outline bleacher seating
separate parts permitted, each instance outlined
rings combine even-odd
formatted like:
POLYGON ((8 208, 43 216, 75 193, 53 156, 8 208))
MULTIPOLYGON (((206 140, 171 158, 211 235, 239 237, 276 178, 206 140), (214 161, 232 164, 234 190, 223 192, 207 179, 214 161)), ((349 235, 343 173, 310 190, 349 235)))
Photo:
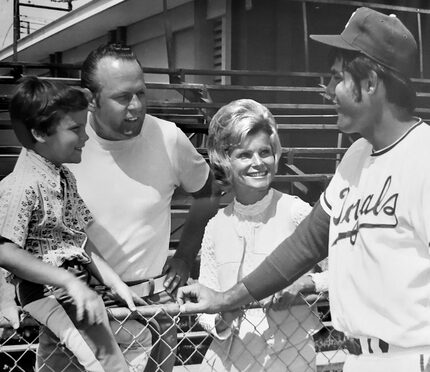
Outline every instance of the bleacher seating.
MULTIPOLYGON (((201 153, 206 157, 205 136, 210 118, 220 106, 234 99, 243 98, 253 98, 266 105, 274 115, 279 127, 283 153, 274 186, 283 191, 299 195, 310 203, 314 202, 330 180, 338 163, 348 147, 353 141, 354 137, 342 135, 337 129, 335 112, 332 105, 322 96, 324 83, 328 83, 328 75, 320 73, 288 73, 244 71, 178 70, 172 71, 168 69, 144 68, 144 72, 165 81, 167 75, 171 83, 147 82, 148 113, 175 122, 189 137, 201 153), (222 74, 229 77, 231 81, 229 85, 188 83, 187 78, 193 75, 193 82, 199 76, 217 76, 222 74), (251 85, 256 76, 260 83, 264 76, 272 85, 251 85), (272 84, 275 76, 280 84, 272 84)), ((21 147, 12 130, 7 111, 10 96, 20 74, 37 73, 38 69, 45 75, 50 71, 47 64, 1 63, 0 67, 10 66, 11 74, 0 76, 0 180, 12 170, 21 147)), ((173 202, 171 248, 175 247, 179 238, 182 225, 187 213, 190 198, 179 191, 175 194, 173 202)), ((414 79, 418 92, 418 104, 417 115, 428 118, 430 113, 430 109, 426 108, 426 102, 430 96, 430 79, 414 79)), ((74 85, 79 85, 79 79, 44 76, 45 78, 59 80, 74 85)), ((66 65, 61 67, 77 69, 76 65, 66 65)))

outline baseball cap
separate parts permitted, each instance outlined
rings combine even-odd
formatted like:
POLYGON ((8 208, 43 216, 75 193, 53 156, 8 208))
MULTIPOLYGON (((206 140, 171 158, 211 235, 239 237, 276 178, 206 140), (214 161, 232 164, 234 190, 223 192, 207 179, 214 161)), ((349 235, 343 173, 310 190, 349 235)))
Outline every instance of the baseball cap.
POLYGON ((352 14, 343 31, 340 35, 310 35, 311 39, 337 48, 361 52, 373 60, 388 68, 408 77, 413 73, 417 51, 417 44, 412 34, 395 15, 386 15, 366 7, 360 7, 352 14))

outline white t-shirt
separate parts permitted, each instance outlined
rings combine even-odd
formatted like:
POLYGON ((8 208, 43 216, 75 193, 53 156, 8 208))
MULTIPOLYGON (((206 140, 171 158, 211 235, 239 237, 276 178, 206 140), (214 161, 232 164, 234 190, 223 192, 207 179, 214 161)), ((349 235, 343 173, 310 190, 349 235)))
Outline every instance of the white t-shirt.
POLYGON ((109 141, 98 137, 90 125, 86 126, 89 138, 83 150, 81 163, 69 165, 77 179, 78 190, 95 218, 95 222, 88 227, 88 236, 92 240, 115 271, 126 281, 145 279, 161 274, 168 252, 170 233, 170 209, 171 199, 175 188, 181 185, 186 192, 198 192, 204 185, 208 177, 209 167, 182 131, 173 123, 156 118, 150 115, 146 115, 141 133, 132 139, 117 141, 109 141))
POLYGON ((419 120, 404 136, 387 148, 374 152, 370 143, 364 139, 357 140, 346 153, 333 179, 321 199, 321 205, 331 217, 329 245, 329 273, 330 303, 333 326, 351 336, 377 337, 391 344, 403 347, 430 345, 430 258, 429 250, 430 234, 430 127, 419 120))

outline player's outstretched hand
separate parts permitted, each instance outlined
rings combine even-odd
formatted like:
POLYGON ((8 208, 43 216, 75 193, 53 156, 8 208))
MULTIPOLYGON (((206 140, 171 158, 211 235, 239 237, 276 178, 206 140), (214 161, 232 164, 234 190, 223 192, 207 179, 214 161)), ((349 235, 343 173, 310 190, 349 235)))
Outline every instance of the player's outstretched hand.
POLYGON ((212 290, 198 283, 196 283, 191 285, 178 288, 177 301, 180 304, 180 313, 198 313, 202 312, 209 313, 216 313, 221 311, 223 302, 223 293, 212 290))
POLYGON ((106 316, 106 311, 102 300, 100 296, 79 279, 72 280, 67 284, 66 289, 68 293, 74 301, 77 311, 77 321, 79 322, 85 319, 90 325, 102 323, 106 316))

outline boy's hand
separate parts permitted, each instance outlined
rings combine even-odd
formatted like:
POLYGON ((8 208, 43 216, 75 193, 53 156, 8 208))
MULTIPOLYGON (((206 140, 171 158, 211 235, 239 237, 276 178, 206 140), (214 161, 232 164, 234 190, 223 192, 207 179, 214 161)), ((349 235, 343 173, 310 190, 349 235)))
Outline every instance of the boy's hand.
POLYGON ((147 305, 147 303, 131 290, 123 281, 120 280, 111 286, 111 289, 115 296, 116 296, 127 304, 127 306, 131 311, 135 311, 136 309, 136 304, 139 305, 147 305))
MULTIPOLYGON (((13 304, 9 305, 4 308, 0 309, 0 319, 2 320, 6 320, 6 322, 10 324, 14 329, 18 329, 20 324, 19 308, 16 305, 13 304)), ((3 329, 0 330, 0 336, 3 331, 3 329)))
POLYGON ((78 322, 82 321, 85 317, 90 325, 103 323, 104 318, 105 320, 106 314, 105 308, 101 297, 97 293, 92 290, 83 282, 76 278, 70 281, 69 282, 66 287, 67 293, 71 296, 75 303, 77 309, 77 313, 76 317, 78 322))

